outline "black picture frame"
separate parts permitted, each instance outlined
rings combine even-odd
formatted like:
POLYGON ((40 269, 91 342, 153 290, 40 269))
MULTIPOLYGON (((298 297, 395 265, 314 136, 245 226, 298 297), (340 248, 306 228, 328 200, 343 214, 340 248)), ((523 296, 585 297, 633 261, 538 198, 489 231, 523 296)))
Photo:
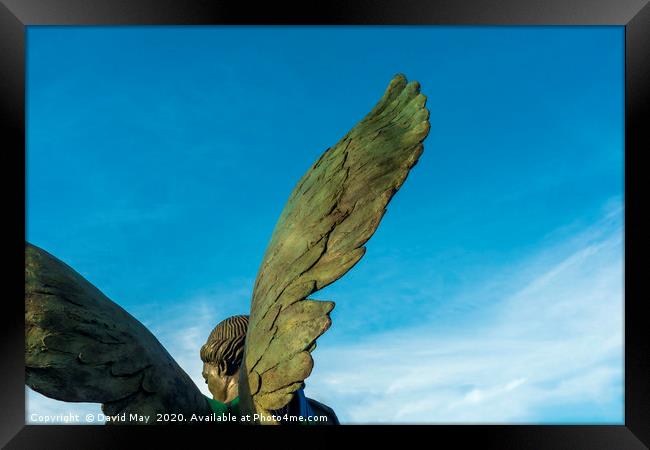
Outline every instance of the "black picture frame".
MULTIPOLYGON (((650 103, 650 6, 646 0, 511 0, 498 2, 489 0, 442 1, 413 0, 395 1, 384 0, 294 4, 273 2, 256 4, 219 0, 0 0, 0 87, 3 160, 4 208, 3 222, 10 225, 11 233, 4 235, 8 293, 2 306, 2 363, 0 375, 3 383, 0 443, 8 448, 102 448, 133 444, 135 438, 143 437, 150 446, 179 439, 189 445, 199 436, 208 438, 221 447, 230 436, 242 442, 243 432, 203 426, 167 427, 34 426, 25 424, 24 311, 22 307, 25 227, 25 74, 26 25, 108 25, 333 24, 356 25, 388 24, 475 25, 621 25, 625 28, 625 424, 618 426, 585 425, 575 426, 539 425, 382 427, 378 426, 299 429, 297 439, 308 445, 325 442, 325 433, 344 438, 351 432, 382 439, 389 434, 398 434, 406 445, 415 445, 415 440, 424 438, 434 446, 450 440, 455 448, 470 445, 495 448, 614 449, 648 448, 650 444, 650 350, 642 307, 644 295, 643 280, 644 231, 642 189, 644 165, 642 158, 649 148, 647 114, 650 103), (413 432, 427 435, 414 437, 413 432)), ((275 436, 278 432, 262 427, 246 435, 275 436)))

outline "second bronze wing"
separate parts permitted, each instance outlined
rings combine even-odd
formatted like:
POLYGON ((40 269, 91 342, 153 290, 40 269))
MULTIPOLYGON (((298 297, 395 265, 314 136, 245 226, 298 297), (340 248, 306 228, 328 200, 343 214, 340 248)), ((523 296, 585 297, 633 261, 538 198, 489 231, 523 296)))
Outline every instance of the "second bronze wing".
POLYGON ((101 403, 104 415, 122 417, 127 422, 139 423, 136 416, 150 416, 150 423, 156 423, 157 414, 182 415, 188 420, 194 413, 203 416, 211 414, 208 402, 190 378, 146 327, 69 266, 42 249, 26 243, 25 252, 25 354, 26 384, 36 391, 50 398, 70 402, 84 402, 101 403))

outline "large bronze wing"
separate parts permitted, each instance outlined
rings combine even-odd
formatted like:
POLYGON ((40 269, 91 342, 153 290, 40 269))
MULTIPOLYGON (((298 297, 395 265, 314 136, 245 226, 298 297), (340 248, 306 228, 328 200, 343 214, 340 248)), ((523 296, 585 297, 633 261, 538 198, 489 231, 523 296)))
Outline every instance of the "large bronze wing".
POLYGON ((419 92, 419 84, 414 81, 408 83, 404 75, 397 75, 391 81, 383 96, 371 112, 334 146, 327 150, 302 178, 292 192, 275 228, 258 273, 253 293, 243 367, 240 373, 240 400, 244 412, 267 415, 285 406, 311 372, 313 365, 311 354, 317 338, 328 329, 331 323, 329 315, 335 303, 306 299, 309 295, 340 278, 358 262, 365 252, 364 245, 376 230, 390 200, 403 183, 423 151, 422 143, 429 131, 428 112, 425 106, 426 97, 419 92))
POLYGON ((26 385, 46 396, 63 401, 101 403, 105 415, 116 415, 125 412, 127 422, 131 413, 151 416, 151 421, 156 419, 155 413, 182 413, 188 420, 192 413, 210 414, 210 409, 206 399, 193 382, 146 327, 116 304, 70 267, 47 252, 30 244, 26 244, 25 263, 25 349, 26 385))

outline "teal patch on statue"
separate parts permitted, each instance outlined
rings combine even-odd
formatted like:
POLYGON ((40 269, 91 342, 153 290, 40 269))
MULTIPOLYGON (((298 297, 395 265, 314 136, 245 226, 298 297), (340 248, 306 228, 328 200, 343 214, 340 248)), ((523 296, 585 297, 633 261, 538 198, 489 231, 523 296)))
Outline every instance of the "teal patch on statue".
POLYGON ((230 411, 228 405, 225 403, 223 403, 213 399, 206 396, 206 398, 213 413, 220 415, 228 414, 230 411))

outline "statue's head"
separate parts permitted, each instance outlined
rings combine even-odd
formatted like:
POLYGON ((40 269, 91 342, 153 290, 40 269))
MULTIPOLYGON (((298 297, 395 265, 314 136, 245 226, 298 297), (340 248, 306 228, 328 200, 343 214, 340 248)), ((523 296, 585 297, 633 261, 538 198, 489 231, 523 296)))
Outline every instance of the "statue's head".
POLYGON ((223 402, 232 401, 238 394, 238 383, 239 369, 243 357, 245 340, 248 323, 248 315, 239 315, 230 317, 219 323, 211 332, 205 344, 201 347, 200 354, 203 364, 202 374, 214 399, 223 402))

